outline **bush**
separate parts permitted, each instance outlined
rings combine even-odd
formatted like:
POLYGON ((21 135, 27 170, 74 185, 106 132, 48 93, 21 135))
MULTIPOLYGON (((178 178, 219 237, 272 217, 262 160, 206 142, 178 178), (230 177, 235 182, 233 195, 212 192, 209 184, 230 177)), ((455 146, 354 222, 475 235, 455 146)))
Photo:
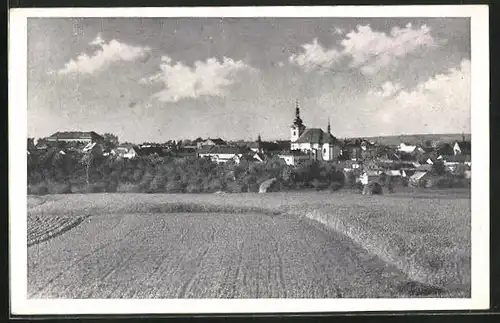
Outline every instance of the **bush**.
POLYGON ((173 181, 168 181, 165 186, 165 191, 168 193, 179 193, 183 192, 184 188, 182 183, 180 181, 172 180, 173 181))
POLYGON ((72 193, 71 186, 69 183, 58 183, 52 182, 48 184, 48 193, 51 194, 65 194, 72 193))
POLYGON ((28 187, 28 194, 35 195, 44 195, 49 193, 48 189, 45 183, 39 183, 37 184, 29 184, 28 187))
POLYGON ((187 185, 185 190, 187 194, 188 193, 201 193, 203 191, 203 187, 200 184, 196 183, 191 183, 187 185))
POLYGON ((330 182, 329 189, 331 191, 336 191, 343 187, 342 183, 338 182, 332 182, 331 184, 330 182))
POLYGON ((227 191, 231 193, 240 193, 244 192, 249 188, 244 184, 236 182, 229 182, 227 186, 227 191))
POLYGON ((382 187, 379 183, 375 182, 373 182, 365 185, 363 189, 363 195, 379 195, 383 193, 382 187))
POLYGON ((256 183, 252 183, 254 184, 248 184, 247 191, 247 192, 251 193, 255 193, 259 191, 259 185, 256 183))
POLYGON ((149 191, 153 193, 155 193, 164 192, 165 190, 166 177, 162 175, 156 175, 149 184, 149 191))
POLYGON ((92 183, 85 186, 84 191, 86 193, 101 193, 106 192, 107 184, 103 182, 99 182, 101 183, 92 183))
POLYGON ((130 183, 127 183, 123 184, 119 184, 116 189, 117 192, 122 193, 140 193, 141 191, 141 189, 139 185, 130 183))

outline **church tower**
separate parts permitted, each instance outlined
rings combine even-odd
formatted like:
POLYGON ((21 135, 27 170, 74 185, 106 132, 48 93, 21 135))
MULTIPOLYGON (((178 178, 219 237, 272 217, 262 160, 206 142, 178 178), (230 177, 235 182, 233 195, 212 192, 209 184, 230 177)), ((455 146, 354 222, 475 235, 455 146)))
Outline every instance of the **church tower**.
POLYGON ((327 131, 328 134, 331 134, 331 131, 330 118, 328 118, 328 122, 327 131))
POLYGON ((298 100, 296 100, 295 118, 293 123, 290 128, 291 128, 291 142, 295 142, 302 134, 306 128, 303 123, 302 119, 300 117, 300 110, 298 102, 298 100))

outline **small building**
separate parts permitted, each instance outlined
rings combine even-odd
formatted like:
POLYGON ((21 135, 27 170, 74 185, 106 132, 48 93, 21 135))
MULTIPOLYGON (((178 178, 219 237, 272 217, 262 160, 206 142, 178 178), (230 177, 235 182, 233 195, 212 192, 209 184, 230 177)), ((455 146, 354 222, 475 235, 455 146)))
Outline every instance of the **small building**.
POLYGON ((397 151, 410 154, 414 152, 417 148, 417 145, 410 145, 406 143, 403 142, 399 144, 397 148, 397 151))
POLYGON ((234 161, 237 163, 239 163, 241 156, 246 152, 242 148, 230 146, 219 146, 214 145, 210 146, 205 146, 199 149, 197 153, 200 158, 209 158, 213 161, 219 163, 224 163, 230 161, 234 161))
POLYGON ((280 158, 284 160, 287 165, 293 166, 297 165, 302 162, 313 159, 311 155, 302 151, 296 150, 291 150, 293 151, 283 153, 278 156, 280 158))
POLYGON ((129 159, 133 159, 139 156, 140 156, 141 152, 139 146, 131 144, 121 144, 116 148, 111 151, 111 155, 117 156, 117 157, 129 159))
POLYGON ((461 140, 463 141, 458 141, 453 145, 453 149, 454 155, 470 155, 471 153, 471 142, 469 141, 461 140))
POLYGON ((470 167, 471 167, 471 156, 469 155, 459 154, 457 155, 452 155, 442 156, 442 162, 443 160, 445 166, 455 166, 459 164, 464 164, 470 167))
POLYGON ((362 158, 362 149, 359 143, 355 141, 350 141, 344 143, 341 150, 341 155, 344 159, 351 160, 358 160, 362 158))
POLYGON ((227 144, 223 139, 219 138, 211 139, 212 138, 208 138, 205 140, 196 142, 196 145, 198 149, 199 149, 206 146, 226 146, 227 144))
POLYGON ((179 147, 178 149, 171 151, 170 152, 173 157, 178 158, 194 158, 198 157, 198 154, 196 149, 188 147, 179 147))
POLYGON ((383 172, 385 173, 385 174, 390 177, 404 177, 402 176, 404 171, 400 170, 387 170, 383 172))

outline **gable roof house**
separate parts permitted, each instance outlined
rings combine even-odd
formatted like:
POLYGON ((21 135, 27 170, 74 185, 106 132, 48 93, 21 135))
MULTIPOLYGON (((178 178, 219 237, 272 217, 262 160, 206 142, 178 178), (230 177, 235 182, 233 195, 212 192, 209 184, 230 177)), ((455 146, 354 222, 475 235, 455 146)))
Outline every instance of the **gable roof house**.
POLYGON ((471 156, 469 155, 464 155, 458 154, 460 155, 446 155, 441 158, 446 168, 452 171, 456 169, 459 164, 464 164, 470 167, 471 167, 471 156))
POLYGON ((312 157, 310 152, 306 152, 298 150, 293 150, 291 151, 283 152, 277 156, 279 157, 279 158, 284 160, 287 165, 294 166, 299 164, 300 163, 311 159, 312 157))
POLYGON ((405 153, 413 153, 417 147, 417 145, 409 145, 403 142, 399 144, 397 148, 397 151, 405 153))
POLYGON ((470 155, 471 153, 471 142, 469 141, 462 141, 458 142, 458 141, 454 143, 453 149, 454 155, 470 155))
POLYGON ((205 146, 223 146, 227 145, 226 141, 225 141, 220 138, 210 139, 212 138, 207 138, 206 140, 200 141, 197 142, 196 145, 198 148, 201 148, 205 146))
POLYGON ((340 154, 346 159, 355 160, 361 159, 362 157, 362 151, 361 144, 359 140, 348 140, 343 143, 340 154))
POLYGON ((111 154, 119 157, 129 159, 133 159, 141 155, 141 151, 139 147, 137 145, 129 144, 122 144, 117 147, 111 151, 111 154))
POLYGON ((206 146, 199 149, 197 153, 200 158, 204 158, 208 157, 209 158, 217 163, 224 163, 232 160, 239 164, 240 158, 242 154, 248 152, 243 149, 239 147, 227 146, 218 146, 214 145, 212 146, 206 146))
POLYGON ((52 142, 60 141, 63 142, 101 142, 104 138, 100 135, 93 131, 88 132, 74 131, 70 131, 68 132, 57 132, 50 136, 46 138, 47 141, 52 142))

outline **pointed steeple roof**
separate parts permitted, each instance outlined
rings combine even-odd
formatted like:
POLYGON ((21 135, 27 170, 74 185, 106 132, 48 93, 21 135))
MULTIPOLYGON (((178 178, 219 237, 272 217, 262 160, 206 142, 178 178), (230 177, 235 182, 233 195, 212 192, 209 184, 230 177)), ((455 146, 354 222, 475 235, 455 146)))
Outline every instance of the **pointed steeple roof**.
POLYGON ((293 124, 294 125, 300 128, 304 127, 302 119, 300 117, 300 110, 298 100, 297 98, 296 101, 295 118, 293 124))

